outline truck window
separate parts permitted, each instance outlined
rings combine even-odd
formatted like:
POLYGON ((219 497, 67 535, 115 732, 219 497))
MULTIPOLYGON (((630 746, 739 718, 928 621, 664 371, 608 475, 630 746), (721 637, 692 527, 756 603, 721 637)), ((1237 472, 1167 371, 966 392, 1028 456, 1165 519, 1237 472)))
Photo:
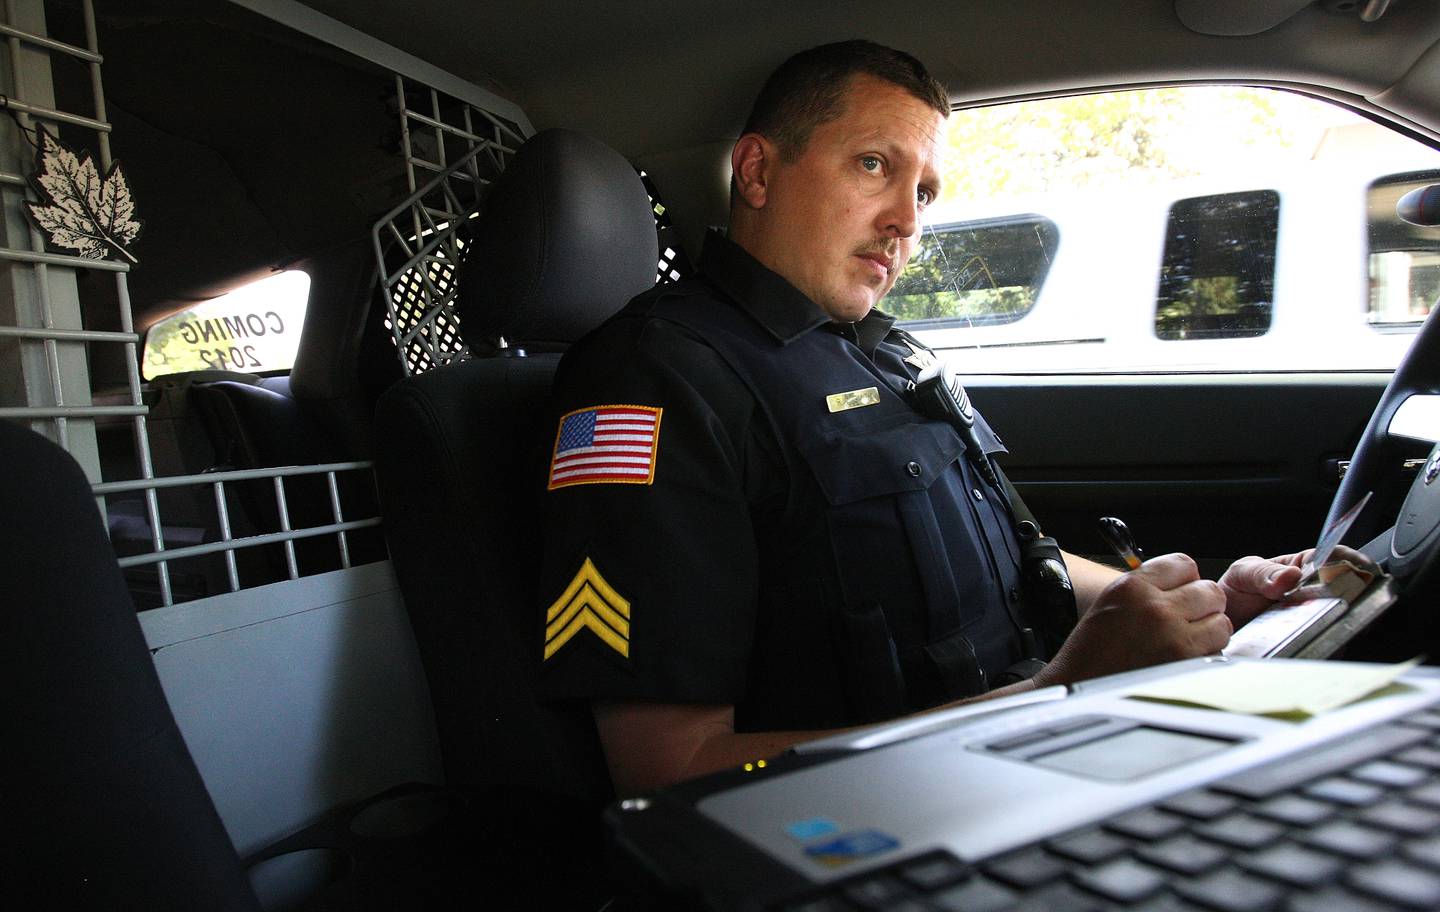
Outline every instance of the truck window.
POLYGON ((1263 335, 1271 326, 1277 234, 1280 203, 1279 195, 1271 189, 1200 197, 1177 201, 1170 207, 1156 304, 1155 333, 1161 339, 1233 338, 1263 335))
POLYGON ((1041 215, 1027 214, 930 227, 921 239, 908 266, 886 300, 885 309, 900 319, 926 326, 999 324, 1018 320, 1031 310, 1058 247, 1059 233, 1054 223, 1041 215))

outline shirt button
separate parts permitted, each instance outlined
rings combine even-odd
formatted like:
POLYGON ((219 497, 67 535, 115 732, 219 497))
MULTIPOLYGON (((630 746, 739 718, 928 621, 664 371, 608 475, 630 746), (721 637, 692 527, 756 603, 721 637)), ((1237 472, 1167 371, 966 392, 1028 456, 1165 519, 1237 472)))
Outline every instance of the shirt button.
POLYGON ((972 493, 977 501, 983 501, 984 499, 983 495, 977 487, 976 489, 972 489, 972 493))
POLYGON ((1019 593, 1017 589, 1013 587, 1011 587, 1008 594, 1011 602, 1019 602, 1019 593))
POLYGON ((906 472, 913 477, 919 477, 922 471, 921 467, 916 461, 910 461, 905 466, 906 472))

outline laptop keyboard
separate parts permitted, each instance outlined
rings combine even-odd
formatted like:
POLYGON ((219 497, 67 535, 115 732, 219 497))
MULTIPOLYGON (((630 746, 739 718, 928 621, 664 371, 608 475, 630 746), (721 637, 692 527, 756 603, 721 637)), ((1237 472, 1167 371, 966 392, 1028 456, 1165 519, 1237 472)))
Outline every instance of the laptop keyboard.
POLYGON ((968 864, 940 850, 839 882, 774 908, 788 912, 854 912, 861 909, 900 912, 1094 912, 1105 910, 1260 912, 1365 912, 1396 909, 1440 909, 1440 710, 1427 709, 1317 750, 1277 761, 977 864, 968 864))

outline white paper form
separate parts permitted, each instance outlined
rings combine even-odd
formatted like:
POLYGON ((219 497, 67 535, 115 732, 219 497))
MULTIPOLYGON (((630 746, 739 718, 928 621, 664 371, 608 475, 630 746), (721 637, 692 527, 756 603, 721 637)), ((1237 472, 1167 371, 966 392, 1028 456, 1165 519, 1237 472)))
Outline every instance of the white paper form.
POLYGON ((1292 605, 1275 607, 1261 614, 1235 632, 1221 654, 1229 657, 1262 657, 1280 652, 1314 623, 1317 629, 1323 628, 1326 614, 1339 615, 1349 607, 1343 599, 1332 597, 1312 599, 1292 605))

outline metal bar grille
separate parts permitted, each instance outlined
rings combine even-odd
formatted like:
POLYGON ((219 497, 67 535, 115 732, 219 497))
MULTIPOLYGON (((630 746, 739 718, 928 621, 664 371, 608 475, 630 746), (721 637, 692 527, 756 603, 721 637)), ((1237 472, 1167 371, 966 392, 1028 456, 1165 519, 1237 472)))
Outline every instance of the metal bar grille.
POLYGON ((93 260, 75 256, 5 248, 0 248, 0 260, 5 260, 43 265, 54 265, 121 273, 129 272, 130 265, 126 263, 102 260, 93 260))
POLYGON ((216 556, 223 557, 224 583, 232 593, 245 587, 236 553, 278 545, 283 556, 283 579, 297 579, 304 574, 305 566, 295 543, 330 536, 339 552, 341 569, 352 566, 349 532, 379 527, 382 519, 374 515, 346 520, 343 504, 346 499, 337 478, 346 472, 363 477, 364 484, 373 482, 373 463, 367 460, 313 465, 234 470, 99 483, 93 487, 97 495, 113 503, 121 502, 126 495, 140 494, 154 496, 193 488, 198 496, 208 488, 209 499, 213 501, 218 531, 216 540, 119 556, 121 569, 168 567, 172 563, 216 556), (278 531, 237 535, 232 523, 230 502, 235 489, 248 483, 266 484, 275 507, 278 531), (293 521, 286 481, 305 479, 323 480, 326 516, 301 524, 293 521))
POLYGON ((422 90, 397 74, 394 85, 410 196, 378 221, 372 230, 381 291, 388 307, 387 321, 406 376, 466 358, 470 354, 461 336, 454 308, 455 274, 463 256, 465 223, 478 212, 483 194, 526 138, 521 128, 482 109, 430 89, 422 90))
POLYGON ((106 482, 94 485, 96 495, 109 495, 143 491, 147 489, 162 489, 205 484, 221 485, 225 483, 252 480, 263 480, 280 477, 328 474, 332 476, 338 472, 370 470, 374 464, 368 460, 298 466, 290 466, 210 472, 188 475, 174 475, 145 480, 106 482))
MULTIPOLYGON (((375 557, 379 517, 371 462, 358 462, 157 476, 151 438, 153 419, 139 373, 139 346, 128 286, 129 264, 49 252, 40 233, 16 216, 30 186, 20 173, 32 153, 18 132, 17 163, 0 171, 0 188, 10 229, 0 240, 0 265, 17 289, 13 320, 0 316, 0 344, 12 346, 24 373, 20 401, 0 401, 0 419, 26 420, 72 452, 90 477, 98 503, 108 519, 120 566, 125 570, 142 609, 299 576, 375 557), (113 276, 119 331, 86 328, 70 278, 79 270, 113 276), (101 401, 92 400, 86 346, 120 346, 127 375, 124 390, 101 401), (135 460, 119 479, 102 479, 97 429, 102 425, 129 437, 135 460)), ((0 45, 9 55, 0 76, 10 80, 3 99, 21 126, 32 131, 37 122, 62 125, 71 146, 94 150, 99 171, 107 174, 113 164, 96 20, 91 0, 80 0, 85 41, 69 43, 44 34, 45 0, 4 0, 0 45), (73 58, 88 68, 91 111, 61 111, 52 100, 48 66, 55 56, 73 58)), ((450 137, 456 127, 428 124, 425 136, 450 137)), ((433 228, 444 217, 433 214, 415 224, 433 228)), ((424 116, 434 121, 445 106, 439 105, 424 116)))
POLYGON ((108 331, 92 331, 49 328, 51 329, 0 326, 0 337, 43 339, 52 339, 58 341, 83 342, 127 342, 134 343, 140 340, 139 334, 108 331))
MULTIPOLYGON (((131 383, 129 402, 121 406, 92 406, 88 378, 84 369, 62 368, 62 363, 83 363, 83 345, 99 343, 122 345, 127 363, 138 363, 134 352, 140 338, 133 330, 126 277, 130 265, 47 252, 42 234, 30 226, 25 246, 0 245, 0 261, 9 265, 13 281, 19 272, 29 272, 36 300, 28 318, 16 302, 16 325, 0 326, 0 337, 17 340, 18 346, 39 345, 43 352, 45 383, 26 377, 25 404, 0 408, 0 417, 50 423, 55 441, 73 452, 71 421, 116 416, 130 417, 136 428, 137 460, 149 478, 151 461, 144 426, 146 412, 137 379, 131 383), (50 268, 112 272, 115 277, 122 333, 89 332, 80 327, 61 325, 51 282, 50 268)), ((5 0, 5 22, 0 24, 0 33, 6 41, 11 89, 5 101, 23 130, 33 130, 37 119, 93 132, 101 173, 107 173, 112 163, 109 142, 111 128, 106 115, 94 13, 90 0, 81 1, 86 36, 85 47, 59 41, 34 29, 19 27, 22 9, 27 22, 43 22, 43 4, 36 0, 5 0), (92 112, 84 113, 60 110, 49 99, 48 72, 35 62, 37 52, 74 58, 89 66, 92 112)), ((151 491, 144 498, 157 549, 162 548, 157 500, 151 491)), ((7 194, 23 193, 27 184, 19 174, 0 174, 0 184, 7 194)), ((99 479, 98 455, 78 453, 92 480, 99 479)), ((159 567, 158 581, 164 603, 170 604, 170 588, 165 566, 159 567)), ((14 195, 7 197, 7 208, 19 206, 14 195)))
MULTIPOLYGON (((376 517, 367 519, 267 534, 228 539, 215 543, 172 549, 163 554, 150 554, 118 558, 121 569, 214 554, 224 553, 233 561, 234 551, 245 548, 280 543, 289 548, 288 555, 293 559, 294 555, 293 546, 295 541, 312 537, 335 534, 343 536, 345 531, 380 526, 382 519, 376 517)), ((298 578, 298 572, 292 562, 292 579, 298 578)), ((235 582, 231 591, 238 591, 239 585, 235 582)))
POLYGON ((44 36, 32 34, 9 26, 4 24, 0 24, 0 35, 17 38, 35 46, 68 54, 79 59, 95 63, 100 63, 104 60, 100 55, 89 50, 60 42, 44 36))

